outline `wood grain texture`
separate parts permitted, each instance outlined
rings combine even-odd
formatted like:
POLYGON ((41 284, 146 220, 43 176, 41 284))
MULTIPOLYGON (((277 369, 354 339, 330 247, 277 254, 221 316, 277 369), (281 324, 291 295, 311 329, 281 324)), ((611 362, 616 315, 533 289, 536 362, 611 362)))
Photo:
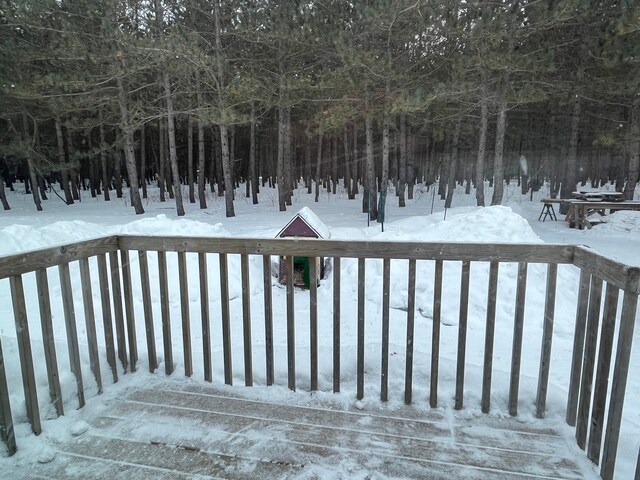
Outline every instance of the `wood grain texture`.
POLYGON ((515 311, 511 369, 509 395, 509 414, 513 416, 517 416, 520 373, 524 324, 524 315, 526 295, 527 269, 527 263, 521 262, 518 265, 518 270, 515 311))
POLYGON ((146 251, 138 251, 139 269, 142 294, 145 329, 147 347, 149 371, 152 373, 157 369, 158 365, 156 350, 154 325, 152 305, 148 260, 146 251))
POLYGON ((137 337, 135 325, 134 307, 133 300, 133 293, 129 252, 126 250, 121 250, 120 252, 123 283, 124 302, 125 308, 127 333, 129 350, 129 364, 131 372, 135 372, 138 358, 137 345, 137 337))
POLYGON ((608 283, 605 290, 605 300, 599 340, 598 357, 596 371, 593 401, 588 440, 587 457, 595 464, 599 463, 606 404, 610 370, 618 301, 619 295, 619 289, 608 283))
POLYGON ((118 252, 109 252, 111 282, 113 293, 114 320, 116 328, 116 334, 118 353, 118 357, 123 367, 125 373, 128 368, 128 358, 125 334, 123 306, 123 302, 120 277, 120 270, 118 252))
POLYGON ((544 418, 546 407, 546 402, 550 365, 551 367, 551 353, 555 308, 557 277, 557 264, 548 264, 547 279, 543 325, 542 341, 536 400, 536 414, 537 418, 544 418))
POLYGON ((595 360, 597 344, 598 328, 600 321, 600 311, 603 280, 592 274, 591 279, 587 324, 580 391, 576 429, 576 440, 578 445, 581 449, 585 449, 592 394, 595 360))
POLYGON ((364 396, 364 367, 365 333, 365 258, 358 258, 358 284, 357 317, 357 363, 356 367, 357 383, 357 399, 362 400, 364 396))
MULTIPOLYGON (((310 325, 310 387, 311 391, 318 391, 318 316, 317 299, 318 281, 317 262, 320 260, 314 257, 308 258, 309 268, 309 299, 310 315, 309 319, 310 325)), ((335 313, 335 305, 334 310, 335 313)))
POLYGON ((607 421, 605 438, 600 471, 601 477, 605 480, 609 480, 613 478, 619 439, 619 435, 625 398, 626 387, 629 370, 629 362, 631 354, 636 318, 638 299, 638 295, 625 291, 623 302, 616 352, 616 357, 614 366, 607 421))
POLYGON ((108 277, 106 254, 102 254, 97 256, 100 293, 101 299, 101 307, 103 322, 103 328, 107 360, 112 372, 112 377, 115 384, 118 380, 118 373, 116 359, 112 314, 111 309, 111 292, 108 277))
POLYGON ((383 259, 383 280, 382 303, 382 323, 381 356, 381 390, 380 397, 381 401, 388 401, 388 376, 389 354, 389 326, 390 292, 390 259, 383 259))
POLYGON ((183 357, 185 372, 185 376, 191 377, 193 372, 193 367, 191 341, 190 315, 188 285, 188 276, 185 252, 178 252, 178 265, 180 292, 181 317, 182 325, 183 357))
POLYGON ((496 302, 497 294, 499 266, 499 262, 494 261, 490 263, 489 274, 487 304, 486 323, 484 353, 483 378, 481 402, 481 411, 488 414, 490 410, 490 403, 492 376, 493 354, 495 334, 496 302))
POLYGON ((435 264, 434 283, 433 311, 432 330, 432 345, 431 356, 430 379, 430 404, 431 408, 437 408, 438 386, 439 362, 440 330, 441 322, 442 287, 443 269, 443 260, 436 260, 435 264))
POLYGON ((581 269, 585 269, 591 273, 601 278, 608 283, 612 284, 618 288, 626 290, 636 294, 640 293, 637 282, 630 284, 630 278, 637 274, 638 268, 628 266, 616 261, 600 255, 596 252, 586 247, 576 246, 575 249, 573 263, 581 269))
POLYGON ((106 237, 78 242, 5 256, 0 256, 0 279, 18 275, 79 260, 86 257, 106 253, 117 251, 118 239, 115 235, 106 237))
POLYGON ((468 306, 470 282, 470 262, 464 260, 462 264, 461 275, 460 306, 459 315, 458 334, 456 376, 455 403, 454 408, 458 410, 463 408, 465 367, 466 355, 466 345, 468 314, 468 306))
POLYGON ((38 436, 42 430, 37 395, 37 390, 30 338, 26 307, 23 284, 21 276, 10 277, 10 289, 15 322, 16 333, 24 394, 27 417, 31 426, 31 431, 38 436))
POLYGON ((88 259, 84 258, 79 261, 80 267, 80 274, 84 313, 90 364, 90 368, 94 376, 98 390, 98 394, 102 393, 102 380, 100 366, 97 338, 95 323, 95 315, 91 285, 91 279, 88 259))
POLYGON ((295 296, 294 285, 294 257, 291 255, 285 257, 287 276, 286 277, 286 307, 287 327, 287 366, 288 388, 295 391, 296 387, 296 347, 295 343, 296 339, 295 328, 295 304, 294 300, 295 296))
POLYGON ((207 263, 207 253, 198 253, 199 278, 201 317, 202 341, 204 372, 204 380, 208 382, 212 382, 212 370, 211 347, 211 332, 209 310, 208 278, 207 263))
POLYGON ((252 347, 251 320, 250 294, 249 261, 248 255, 242 253, 241 258, 241 275, 242 297, 243 321, 243 335, 245 386, 253 386, 252 347))
POLYGON ((83 382, 79 351, 76 320, 70 276, 69 264, 62 264, 58 266, 61 290, 61 295, 65 320, 65 324, 70 365, 70 368, 76 379, 77 395, 80 409, 85 403, 83 382))
POLYGON ((333 389, 334 393, 340 392, 341 360, 341 292, 341 265, 339 257, 334 257, 333 274, 333 327, 333 376, 333 389))
POLYGON ((231 338, 230 315, 229 295, 228 272, 228 259, 226 254, 219 254, 219 266, 221 297, 221 313, 223 349, 223 360, 225 384, 232 385, 233 378, 232 367, 231 338))
POLYGON ((59 378, 54 333, 53 329, 48 279, 46 270, 40 269, 36 271, 36 281, 40 314, 41 328, 49 388, 50 398, 58 416, 64 415, 64 410, 59 378))
POLYGON ((161 320, 163 336, 163 346, 165 370, 166 375, 171 375, 174 369, 174 365, 172 345, 171 324, 169 302, 168 284, 167 269, 166 252, 160 251, 157 254, 158 260, 159 282, 160 301, 161 311, 161 320))
POLYGON ((7 384, 7 380, 3 353, 1 341, 0 342, 0 439, 5 443, 9 456, 15 455, 17 448, 13 423, 10 400, 7 384))
POLYGON ((578 301, 576 309, 576 315, 571 367, 570 372, 569 386, 566 413, 566 423, 571 426, 576 426, 578 402, 583 359, 588 307, 589 298, 590 274, 586 269, 581 269, 580 278, 578 288, 578 301))
POLYGON ((266 377, 267 385, 273 385, 274 381, 274 361, 273 338, 273 319, 272 296, 271 258, 268 254, 263 256, 263 283, 265 334, 265 355, 266 377))
POLYGON ((416 280, 416 260, 409 260, 408 273, 407 313, 406 341, 405 352, 405 396, 404 401, 406 405, 411 404, 412 398, 413 372, 414 337, 415 323, 415 302, 416 280))

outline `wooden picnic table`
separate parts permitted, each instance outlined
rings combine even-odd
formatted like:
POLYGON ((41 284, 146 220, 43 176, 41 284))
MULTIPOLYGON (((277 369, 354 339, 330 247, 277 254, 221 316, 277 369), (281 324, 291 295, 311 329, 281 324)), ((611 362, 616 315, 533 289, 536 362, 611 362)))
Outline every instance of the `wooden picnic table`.
POLYGON ((570 207, 565 220, 569 222, 570 228, 575 228, 584 229, 585 227, 588 229, 592 228, 593 224, 589 219, 589 215, 596 213, 602 216, 606 215, 608 209, 610 214, 622 210, 633 210, 640 211, 640 202, 636 201, 590 201, 567 199, 562 201, 568 203, 570 207))

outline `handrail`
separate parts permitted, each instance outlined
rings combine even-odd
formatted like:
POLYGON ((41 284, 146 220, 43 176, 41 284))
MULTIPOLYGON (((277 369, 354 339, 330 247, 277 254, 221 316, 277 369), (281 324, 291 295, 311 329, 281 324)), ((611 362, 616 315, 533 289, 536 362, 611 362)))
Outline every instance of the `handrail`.
MULTIPOLYGON (((365 299, 366 259, 382 259, 382 355, 380 397, 385 402, 388 394, 390 260, 409 260, 407 297, 405 403, 412 402, 414 323, 417 261, 435 261, 429 403, 434 408, 437 404, 440 322, 443 293, 443 262, 462 262, 455 384, 455 409, 463 408, 466 340, 471 263, 488 262, 490 266, 482 383, 482 412, 489 412, 490 404, 498 272, 501 263, 517 263, 514 328, 508 404, 510 415, 517 415, 528 264, 547 264, 547 274, 540 368, 535 403, 537 417, 544 417, 550 368, 558 268, 560 264, 575 265, 581 272, 576 311, 576 326, 566 414, 567 423, 576 427, 576 441, 594 463, 601 463, 601 477, 613 478, 640 283, 640 268, 609 259, 588 248, 578 245, 337 240, 114 235, 0 257, 0 280, 9 279, 16 326, 27 415, 36 435, 41 429, 22 275, 35 271, 50 395, 58 414, 63 414, 46 269, 58 266, 71 369, 77 380, 77 395, 80 406, 85 403, 73 296, 81 295, 89 350, 90 366, 100 393, 102 388, 92 286, 99 279, 100 300, 107 359, 115 382, 118 378, 118 359, 124 372, 136 370, 139 344, 145 344, 149 369, 154 372, 158 366, 155 339, 148 252, 157 252, 162 333, 166 375, 174 372, 168 288, 167 252, 177 252, 185 375, 191 376, 193 367, 186 253, 197 253, 203 342, 204 379, 212 381, 207 254, 216 255, 219 263, 224 377, 225 383, 232 384, 232 366, 228 255, 239 255, 242 291, 242 321, 245 385, 253 385, 249 255, 262 256, 264 299, 266 378, 268 386, 274 383, 271 256, 281 257, 286 272, 294 269, 293 257, 309 257, 310 278, 316 278, 319 259, 333 258, 333 391, 340 391, 340 259, 357 259, 357 340, 356 395, 359 400, 364 396, 365 299), (146 341, 137 338, 132 283, 131 254, 137 254, 139 268, 146 341), (72 285, 69 263, 79 261, 79 284, 72 285), (93 283, 89 260, 96 256, 98 272, 93 283), (619 294, 622 292, 622 311, 617 311, 619 294), (617 344, 613 345, 615 329, 619 329, 617 344)), ((287 385, 296 390, 295 302, 293 274, 286 277, 286 312, 287 348, 287 385)), ((16 448, 5 371, 6 364, 0 343, 0 438, 13 454, 16 448)), ((317 284, 310 282, 310 381, 312 390, 318 388, 318 309, 317 284)))

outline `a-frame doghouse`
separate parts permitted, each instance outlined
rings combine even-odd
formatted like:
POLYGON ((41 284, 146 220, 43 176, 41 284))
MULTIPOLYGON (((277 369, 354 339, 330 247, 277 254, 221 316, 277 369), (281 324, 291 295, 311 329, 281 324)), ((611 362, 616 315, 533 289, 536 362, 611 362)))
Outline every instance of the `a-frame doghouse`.
MULTIPOLYGON (((277 234, 276 238, 299 237, 325 239, 330 238, 330 230, 309 207, 305 207, 298 211, 281 231, 277 234)), ((294 285, 307 288, 310 286, 309 257, 294 257, 294 285)), ((286 283, 288 273, 285 258, 280 256, 278 274, 278 279, 281 284, 286 283)), ((316 258, 317 285, 323 277, 325 266, 324 258, 316 258)))

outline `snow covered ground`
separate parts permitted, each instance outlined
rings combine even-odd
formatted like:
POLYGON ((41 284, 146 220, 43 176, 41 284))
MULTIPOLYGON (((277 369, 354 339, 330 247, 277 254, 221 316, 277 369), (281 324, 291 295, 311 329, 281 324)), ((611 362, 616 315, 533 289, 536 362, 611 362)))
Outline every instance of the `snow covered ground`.
MULTIPOLYGON (((12 211, 0 212, 0 255, 111 234, 274 237, 299 209, 308 205, 330 229, 332 239, 552 243, 584 244, 623 263, 640 266, 640 212, 620 212, 605 218, 607 222, 585 231, 569 229, 565 222, 537 222, 541 207, 539 199, 549 195, 544 190, 535 194, 532 202, 514 185, 507 189, 503 207, 474 208, 475 196, 456 191, 452 208, 444 214, 442 202, 423 186, 416 187, 415 198, 400 210, 390 194, 384 233, 376 222, 368 226, 359 199, 350 201, 342 190, 336 195, 323 193, 316 204, 303 187, 294 192, 293 205, 287 212, 278 212, 276 191, 263 188, 257 207, 243 197, 244 187, 237 191, 235 218, 225 219, 223 198, 209 196, 209 209, 199 210, 196 204, 184 204, 188 215, 178 220, 173 202, 159 203, 157 191, 151 187, 144 216, 135 216, 126 199, 113 199, 109 205, 84 193, 82 202, 65 207, 56 196, 44 203, 44 212, 36 213, 31 199, 18 186, 16 193, 7 192, 12 211)), ((45 423, 45 431, 38 439, 29 434, 22 391, 8 281, 0 282, 0 332, 9 379, 13 411, 20 451, 9 460, 0 448, 0 473, 24 466, 36 456, 55 454, 55 439, 78 427, 77 414, 69 407, 65 418, 45 423)), ((548 406, 549 418, 561 424, 564 416, 579 273, 573 266, 560 266, 548 406)), ((544 304, 546 266, 529 265, 519 418, 525 422, 533 420, 544 304)), ((472 263, 464 410, 471 416, 479 414, 486 308, 488 264, 472 263)), ((500 270, 491 416, 506 416, 517 265, 502 265, 500 270)), ((452 408, 455 367, 460 279, 460 266, 453 262, 445 264, 441 347, 440 408, 452 408)), ((433 284, 433 262, 418 262, 416 293, 416 326, 414 400, 425 405, 428 393, 433 284)), ((390 403, 402 404, 407 284, 406 262, 396 261, 392 263, 390 393, 390 403)), ((366 305, 367 327, 365 402, 376 402, 379 394, 380 322, 382 282, 382 261, 367 261, 366 305)), ((354 401, 356 327, 357 261, 342 261, 343 394, 336 396, 346 403, 354 401)), ((635 374, 640 363, 640 327, 636 331, 617 469, 618 478, 632 478, 640 440, 640 405, 630 400, 640 397, 640 378, 635 374)), ((255 384, 264 384, 264 333, 261 329, 262 293, 262 266, 259 257, 250 260, 254 349, 255 384)), ((53 417, 53 409, 44 402, 48 396, 39 325, 37 303, 29 300, 35 298, 35 277, 24 275, 42 415, 44 419, 53 417)), ((57 272, 49 271, 54 323, 64 402, 74 404, 75 380, 67 371, 64 321, 58 294, 60 290, 57 272)), ((243 384, 241 293, 239 259, 230 257, 230 287, 235 384, 243 384)), ((308 297, 302 292, 296 295, 298 382, 301 392, 308 388, 308 297)), ((214 369, 214 383, 222 380, 219 315, 220 308, 217 259, 209 257, 214 369)), ((331 310, 319 309, 320 390, 331 390, 331 310)), ((177 275, 170 274, 170 300, 176 373, 183 371, 179 325, 180 303, 177 275)), ((274 318, 276 384, 286 385, 286 325, 282 318, 274 318)), ((144 328, 137 256, 132 254, 132 272, 139 345, 143 344, 144 328)), ((201 333, 197 317, 191 326, 194 349, 194 382, 202 378, 201 333)), ((81 346, 87 398, 95 397, 95 383, 91 379, 85 345, 81 346)), ((318 290, 318 305, 332 305, 332 283, 328 278, 318 290)), ((134 375, 113 386, 107 382, 105 396, 136 385, 134 375)), ((189 290, 191 316, 200 315, 197 281, 189 290)), ((274 284, 274 310, 285 311, 285 291, 274 284)), ((148 256, 153 286, 158 286, 157 261, 152 253, 148 256)), ((287 398, 286 387, 274 387, 258 395, 287 398)), ((197 255, 187 254, 188 271, 197 271, 197 255)), ((163 371, 160 326, 156 325, 156 341, 163 371)), ((177 272, 176 256, 168 255, 168 272, 177 272)), ((75 297, 78 326, 83 325, 80 298, 75 297)), ((161 317, 157 294, 153 303, 155 321, 161 317)), ((146 353, 140 350, 140 371, 145 369, 146 353)), ((79 281, 77 266, 71 265, 72 281, 79 281)), ((94 286, 94 303, 99 310, 99 293, 94 286)), ((81 342, 86 341, 84 328, 78 328, 81 342)), ((109 378, 103 358, 103 379, 109 378)), ((95 409, 101 397, 91 399, 95 409)))

